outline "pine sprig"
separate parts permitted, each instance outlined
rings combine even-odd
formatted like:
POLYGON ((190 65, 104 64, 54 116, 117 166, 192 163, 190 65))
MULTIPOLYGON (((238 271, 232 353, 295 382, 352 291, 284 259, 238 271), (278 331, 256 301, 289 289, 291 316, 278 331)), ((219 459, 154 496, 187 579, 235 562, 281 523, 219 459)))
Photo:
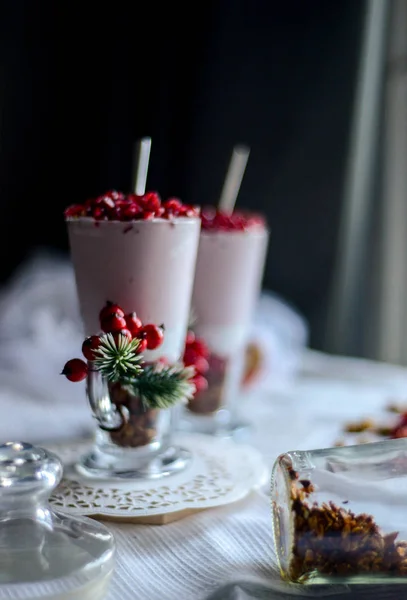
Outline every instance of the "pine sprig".
POLYGON ((125 387, 133 394, 139 397, 146 407, 162 409, 168 408, 182 401, 186 401, 192 398, 195 391, 195 386, 191 380, 195 373, 194 367, 183 367, 159 365, 147 365, 142 372, 136 378, 126 381, 125 387))
POLYGON ((140 363, 142 360, 142 356, 136 353, 138 347, 141 342, 137 339, 129 340, 125 335, 118 335, 117 344, 111 332, 100 336, 100 345, 94 352, 97 357, 94 362, 95 368, 111 381, 115 381, 127 377, 136 377, 143 372, 140 363))

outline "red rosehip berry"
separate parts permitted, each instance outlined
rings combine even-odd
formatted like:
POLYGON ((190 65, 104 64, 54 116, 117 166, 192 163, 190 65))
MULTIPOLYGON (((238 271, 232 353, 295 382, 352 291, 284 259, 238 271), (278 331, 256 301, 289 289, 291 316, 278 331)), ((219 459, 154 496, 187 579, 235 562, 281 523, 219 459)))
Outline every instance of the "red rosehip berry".
POLYGON ((119 316, 124 317, 125 313, 119 305, 114 303, 110 301, 107 301, 106 305, 104 306, 100 312, 99 317, 99 321, 101 322, 106 318, 115 313, 119 316))
POLYGON ((195 335, 193 331, 189 330, 187 333, 186 339, 185 343, 187 347, 189 345, 192 344, 195 340, 195 335))
POLYGON ((76 358, 68 361, 65 365, 61 373, 66 376, 68 380, 74 382, 78 382, 84 380, 87 376, 88 372, 88 368, 86 363, 81 359, 76 358))
POLYGON ((167 366, 170 364, 168 358, 164 357, 160 357, 157 361, 157 363, 167 366))
POLYGON ((183 360, 185 366, 190 366, 195 365, 200 356, 194 349, 189 346, 185 349, 184 353, 183 360))
POLYGON ((196 360, 196 362, 192 365, 194 366, 197 373, 202 374, 206 373, 209 369, 209 364, 207 360, 203 356, 199 356, 196 360))
POLYGON ((147 341, 147 350, 155 350, 163 343, 164 337, 163 329, 154 324, 148 324, 143 327, 141 331, 144 337, 147 341))
POLYGON ((94 335, 86 338, 82 345, 82 352, 86 359, 93 362, 97 356, 94 352, 100 345, 100 340, 99 336, 94 335))
POLYGON ((205 342, 201 339, 197 338, 190 344, 190 348, 195 351, 198 355, 204 357, 204 358, 208 358, 209 354, 210 354, 209 349, 205 342))
POLYGON ((401 427, 397 427, 393 432, 391 436, 392 439, 396 439, 403 438, 407 437, 407 426, 403 426, 401 427))
POLYGON ((126 315, 125 316, 126 325, 127 329, 131 332, 132 336, 135 337, 142 327, 142 321, 137 317, 136 312, 133 312, 126 315))
POLYGON ((145 338, 139 338, 137 335, 137 339, 139 339, 139 344, 136 351, 137 354, 140 354, 146 351, 147 349, 147 339, 145 338))
POLYGON ((196 393, 204 391, 208 388, 208 382, 206 378, 201 375, 197 375, 192 378, 191 382, 195 385, 196 391, 196 393))
POLYGON ((126 322, 125 318, 118 313, 113 313, 105 317, 101 322, 101 326, 102 330, 106 333, 110 333, 117 332, 121 330, 126 329, 126 322))
POLYGON ((130 331, 126 328, 122 329, 118 331, 114 331, 112 334, 116 345, 117 346, 120 341, 120 337, 123 336, 130 340, 131 342, 132 338, 132 335, 130 331))

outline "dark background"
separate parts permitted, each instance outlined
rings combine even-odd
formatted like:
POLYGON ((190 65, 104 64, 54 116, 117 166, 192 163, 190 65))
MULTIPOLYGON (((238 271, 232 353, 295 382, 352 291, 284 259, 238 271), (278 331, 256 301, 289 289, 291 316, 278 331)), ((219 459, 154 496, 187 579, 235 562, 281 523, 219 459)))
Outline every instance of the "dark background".
POLYGON ((53 248, 67 255, 67 240, 62 214, 65 206, 112 188, 130 189, 132 148, 135 139, 149 134, 153 140, 147 189, 157 189, 163 197, 176 194, 188 203, 211 204, 218 199, 234 143, 248 144, 252 150, 237 205, 265 211, 272 231, 264 284, 294 304, 311 323, 311 346, 321 346, 320 325, 332 274, 365 5, 362 0, 293 0, 284 2, 225 0, 197 3, 108 3, 108 10, 100 4, 14 0, 0 2, 1 65, 0 196, 2 222, 0 280, 4 284, 24 258, 37 247, 53 248))

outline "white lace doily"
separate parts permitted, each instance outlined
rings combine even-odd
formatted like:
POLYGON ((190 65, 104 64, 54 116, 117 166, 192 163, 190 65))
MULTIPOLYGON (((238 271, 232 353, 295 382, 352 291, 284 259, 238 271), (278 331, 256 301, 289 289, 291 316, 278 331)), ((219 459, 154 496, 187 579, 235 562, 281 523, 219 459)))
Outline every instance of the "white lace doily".
POLYGON ((82 453, 89 449, 89 443, 79 443, 51 445, 46 444, 47 448, 55 452, 61 459, 65 467, 65 477, 51 497, 50 501, 54 508, 72 514, 105 517, 115 520, 148 522, 148 518, 160 515, 168 515, 170 521, 172 515, 186 515, 195 511, 236 502, 266 483, 269 472, 260 453, 249 445, 237 444, 230 440, 195 434, 179 434, 174 442, 191 451, 193 456, 190 465, 182 472, 170 476, 160 481, 143 480, 127 481, 108 480, 98 481, 80 475, 70 467, 82 453))

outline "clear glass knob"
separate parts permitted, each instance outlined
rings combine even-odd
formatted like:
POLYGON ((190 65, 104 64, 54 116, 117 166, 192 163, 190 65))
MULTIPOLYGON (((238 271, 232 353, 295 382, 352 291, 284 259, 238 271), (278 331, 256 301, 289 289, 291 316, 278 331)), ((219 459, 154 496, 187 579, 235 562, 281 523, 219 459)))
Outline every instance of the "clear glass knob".
POLYGON ((32 600, 42 598, 58 599, 67 596, 83 600, 104 598, 114 563, 115 545, 113 536, 105 526, 91 519, 74 517, 53 511, 48 502, 50 494, 58 484, 62 476, 62 466, 57 456, 50 452, 23 442, 9 442, 0 446, 0 600, 12 598, 28 598, 32 600))

